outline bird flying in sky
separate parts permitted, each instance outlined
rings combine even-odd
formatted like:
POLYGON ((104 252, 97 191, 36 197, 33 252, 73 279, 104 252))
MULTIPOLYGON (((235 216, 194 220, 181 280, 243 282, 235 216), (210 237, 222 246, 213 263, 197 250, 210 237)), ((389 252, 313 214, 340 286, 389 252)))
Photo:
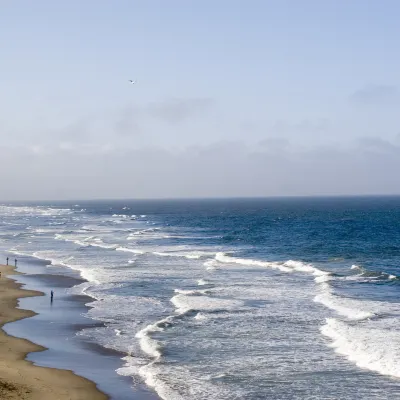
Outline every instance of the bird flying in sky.
POLYGON ((131 84, 135 84, 136 82, 136 80, 129 80, 129 81, 131 84))

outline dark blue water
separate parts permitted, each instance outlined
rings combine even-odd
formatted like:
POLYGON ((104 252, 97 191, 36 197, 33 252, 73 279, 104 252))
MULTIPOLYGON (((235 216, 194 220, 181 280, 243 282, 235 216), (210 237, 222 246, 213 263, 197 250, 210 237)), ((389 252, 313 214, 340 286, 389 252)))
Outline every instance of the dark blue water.
POLYGON ((125 354, 116 373, 133 378, 133 384, 146 383, 164 399, 270 399, 382 399, 400 396, 399 282, 400 270, 400 197, 355 197, 351 198, 278 198, 270 199, 111 201, 3 205, 1 245, 2 250, 48 260, 54 266, 76 270, 87 281, 74 287, 72 292, 93 297, 87 317, 104 322, 105 326, 88 327, 79 332, 79 338, 125 354))

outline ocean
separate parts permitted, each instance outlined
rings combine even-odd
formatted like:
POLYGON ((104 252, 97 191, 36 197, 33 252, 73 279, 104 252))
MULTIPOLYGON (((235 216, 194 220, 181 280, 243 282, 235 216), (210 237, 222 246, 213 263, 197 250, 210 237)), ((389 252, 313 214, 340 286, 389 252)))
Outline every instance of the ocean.
MULTIPOLYGON (((83 298, 86 305, 70 312, 67 321, 84 318, 89 324, 81 323, 64 335, 93 347, 105 371, 108 367, 110 376, 123 377, 116 393, 103 382, 103 388, 115 399, 129 398, 135 387, 143 385, 156 397, 167 400, 240 399, 377 399, 400 398, 400 197, 220 199, 214 200, 124 200, 2 204, 0 208, 0 248, 5 257, 18 258, 25 272, 38 274, 38 262, 47 275, 76 280, 62 289, 55 289, 55 307, 60 290, 71 298, 83 298), (113 360, 100 354, 113 351, 113 360)), ((32 356, 39 365, 53 365, 38 356, 32 356)))

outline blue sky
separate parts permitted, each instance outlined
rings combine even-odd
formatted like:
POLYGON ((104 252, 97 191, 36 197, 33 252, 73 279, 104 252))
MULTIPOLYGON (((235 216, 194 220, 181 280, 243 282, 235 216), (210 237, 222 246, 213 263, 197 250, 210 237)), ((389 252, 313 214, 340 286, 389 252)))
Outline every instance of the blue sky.
MULTIPOLYGON (((304 161, 305 153, 321 154, 321 148, 335 152, 395 151, 400 143, 399 85, 400 57, 398 50, 400 2, 394 1, 306 1, 237 1, 220 0, 184 1, 41 1, 3 0, 0 5, 0 87, 1 125, 3 152, 35 153, 36 172, 21 171, 17 177, 3 171, 3 180, 23 179, 27 175, 44 186, 49 153, 56 157, 58 152, 74 157, 84 151, 86 159, 94 152, 109 157, 111 152, 133 150, 139 160, 150 149, 187 157, 195 151, 226 146, 221 166, 229 160, 232 142, 247 150, 247 160, 254 151, 285 152, 304 161), (128 84, 128 79, 138 79, 134 86, 128 84)), ((250 191, 246 184, 255 176, 251 165, 245 164, 242 183, 225 195, 245 195, 250 191)), ((399 192, 395 178, 383 189, 379 177, 358 192, 399 192)), ((304 194, 288 183, 272 192, 267 190, 253 195, 286 194, 304 194)), ((342 187, 333 181, 330 187, 334 193, 347 193, 358 176, 350 177, 349 185, 342 187)), ((204 185, 197 195, 214 195, 215 185, 207 186, 209 175, 201 176, 204 185)), ((162 192, 142 183, 143 189, 137 196, 163 196, 162 192)), ((307 182, 305 194, 320 194, 315 179, 307 182)), ((74 186, 72 177, 68 193, 78 198, 82 186, 74 186)), ((129 197, 137 195, 121 186, 119 195, 129 197)), ((129 165, 119 164, 114 174, 127 169, 135 177, 129 165)), ((176 195, 193 195, 187 182, 188 191, 176 190, 176 195)), ((282 173, 277 179, 290 182, 293 177, 282 173)), ((30 191, 23 191, 15 197, 31 197, 30 191)), ((191 168, 190 164, 174 159, 183 168, 191 168)), ((92 196, 106 196, 94 187, 92 196)), ((218 188, 215 195, 226 194, 218 188)), ((59 176, 66 172, 60 165, 59 176)))

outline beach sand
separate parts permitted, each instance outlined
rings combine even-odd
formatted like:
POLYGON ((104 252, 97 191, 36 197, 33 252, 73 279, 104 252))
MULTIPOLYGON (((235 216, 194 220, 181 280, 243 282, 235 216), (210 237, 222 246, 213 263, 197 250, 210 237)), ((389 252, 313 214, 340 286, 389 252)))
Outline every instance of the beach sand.
MULTIPOLYGON (((24 359, 28 353, 42 351, 46 349, 27 340, 13 337, 0 330, 0 399, 32 400, 105 400, 109 397, 99 391, 94 383, 76 375, 70 371, 36 366, 24 359)), ((0 265, 1 276, 0 281, 0 327, 7 323, 36 315, 33 311, 18 309, 18 298, 37 296, 43 295, 43 293, 24 289, 8 276, 18 274, 12 266, 0 265)))

